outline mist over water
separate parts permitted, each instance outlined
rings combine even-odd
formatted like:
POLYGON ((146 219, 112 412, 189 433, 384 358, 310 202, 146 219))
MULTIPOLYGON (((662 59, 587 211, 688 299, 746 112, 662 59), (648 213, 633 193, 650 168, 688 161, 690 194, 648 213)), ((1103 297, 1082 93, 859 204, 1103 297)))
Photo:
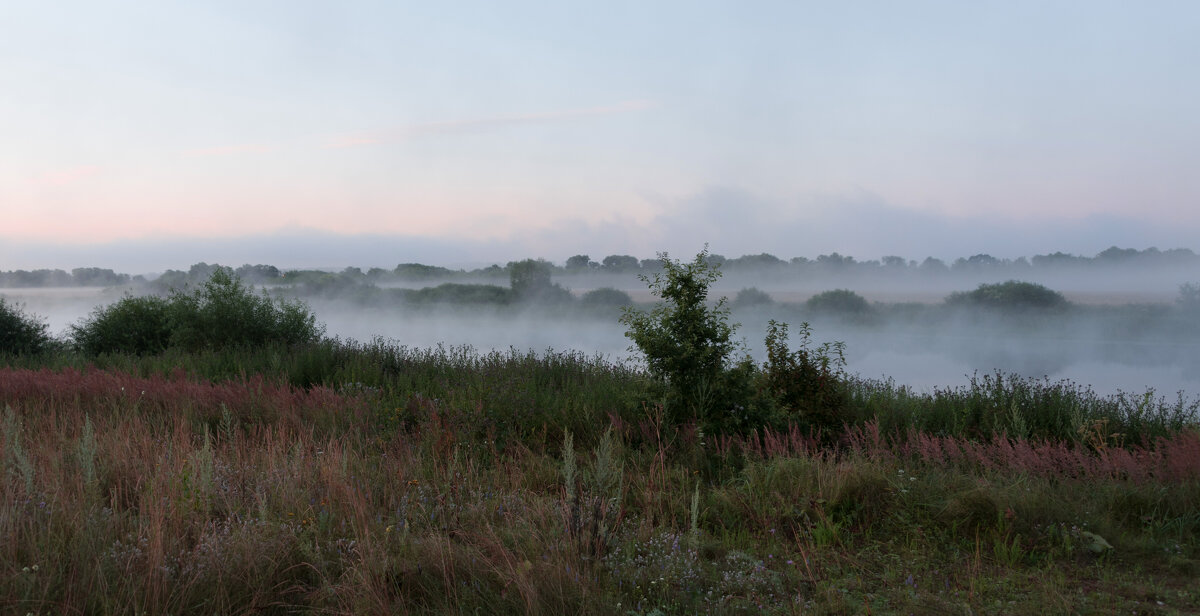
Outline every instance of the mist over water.
MULTIPOLYGON (((800 322, 812 325, 811 345, 843 341, 848 371, 868 379, 890 379, 919 391, 966 385, 971 376, 1001 371, 1032 378, 1067 379, 1103 395, 1124 393, 1140 394, 1149 389, 1170 398, 1182 390, 1188 398, 1200 395, 1200 334, 1195 327, 1171 330, 1179 320, 1175 304, 1181 282, 1200 278, 1197 272, 1186 270, 1156 272, 1031 272, 1026 278, 1063 293, 1073 304, 1063 317, 993 318, 937 310, 947 295, 1011 277, 1006 274, 918 278, 910 276, 813 276, 801 278, 770 274, 728 272, 711 287, 710 299, 728 297, 733 308, 730 320, 741 325, 736 334, 752 357, 760 362, 768 318, 791 324, 794 349, 800 322), (813 313, 803 303, 815 294, 833 289, 850 289, 872 303, 872 313, 865 318, 813 313), (771 296, 767 304, 740 307, 734 300, 740 290, 755 287, 771 296)), ((379 337, 407 347, 469 346, 480 352, 516 350, 575 352, 616 361, 636 361, 616 307, 597 309, 505 305, 476 308, 454 305, 365 304, 335 295, 304 298, 330 336, 366 341, 379 337)), ((118 300, 126 291, 120 288, 74 287, 66 288, 3 288, 0 295, 47 321, 51 332, 60 336, 97 307, 118 300)), ((577 297, 594 288, 615 288, 626 292, 644 309, 655 298, 634 274, 582 274, 554 278, 577 297)), ((382 282, 379 287, 418 288, 439 285, 440 280, 382 282)), ((501 284, 496 279, 460 280, 455 282, 501 284)))

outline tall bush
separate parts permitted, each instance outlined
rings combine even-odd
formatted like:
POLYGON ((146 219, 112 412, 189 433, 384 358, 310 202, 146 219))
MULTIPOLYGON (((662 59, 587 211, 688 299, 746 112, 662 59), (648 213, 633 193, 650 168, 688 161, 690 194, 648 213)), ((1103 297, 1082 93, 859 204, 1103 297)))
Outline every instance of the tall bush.
POLYGON ((44 351, 52 344, 52 339, 47 332, 47 325, 34 316, 26 314, 20 306, 9 303, 4 299, 0 297, 0 353, 23 354, 32 354, 44 351))
POLYGON ((168 298, 128 296, 109 306, 97 310, 88 318, 72 327, 72 336, 79 349, 89 354, 116 353, 150 354, 174 347, 195 350, 235 347, 257 347, 273 344, 295 344, 317 341, 324 333, 307 307, 298 302, 272 299, 264 293, 257 295, 227 268, 217 268, 201 286, 190 293, 175 290, 168 298))
POLYGON ((169 313, 171 306, 165 298, 154 296, 139 297, 127 296, 103 308, 97 308, 87 319, 71 327, 73 338, 77 347, 86 354, 95 355, 106 353, 151 354, 163 351, 171 344, 172 326, 169 313))
POLYGON ((736 362, 734 356, 737 346, 732 338, 736 326, 729 323, 729 311, 723 298, 710 307, 708 300, 709 286, 721 276, 718 267, 709 263, 707 247, 690 263, 673 260, 665 253, 659 253, 663 270, 651 275, 641 274, 641 278, 662 301, 646 313, 627 306, 620 320, 628 329, 625 334, 645 357, 649 372, 669 386, 668 408, 673 420, 680 421, 695 417, 708 421, 714 419, 734 403, 736 384, 730 381, 730 370, 736 362))

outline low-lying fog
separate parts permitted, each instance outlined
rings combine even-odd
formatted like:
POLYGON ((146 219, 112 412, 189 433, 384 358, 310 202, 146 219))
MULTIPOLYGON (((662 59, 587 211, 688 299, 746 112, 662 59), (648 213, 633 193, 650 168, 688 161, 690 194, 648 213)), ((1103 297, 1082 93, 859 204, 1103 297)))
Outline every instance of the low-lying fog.
MULTIPOLYGON (((735 308, 731 320, 741 324, 736 334, 759 359, 767 318, 791 323, 794 349, 799 322, 812 322, 814 343, 844 341, 848 370, 867 378, 889 378, 919 390, 964 385, 972 374, 1001 370, 1036 378, 1068 379, 1103 394, 1144 392, 1148 387, 1171 398, 1181 390, 1189 397, 1200 395, 1200 335, 1194 326, 1173 335, 1166 314, 1179 319, 1175 302, 1183 274, 1160 277, 1134 276, 1126 278, 1074 276, 1037 281, 1064 294, 1074 305, 1065 321, 1029 325, 1022 319, 931 318, 911 318, 906 315, 939 305, 950 292, 972 290, 987 277, 918 282, 912 279, 812 279, 801 281, 760 276, 741 277, 727 273, 713 288, 712 297, 728 296, 731 302, 742 288, 754 287, 769 294, 774 303, 735 308), (849 319, 806 312, 803 302, 814 294, 836 288, 851 289, 875 304, 871 318, 849 319)), ((501 307, 473 310, 456 306, 410 308, 398 305, 366 307, 334 297, 307 300, 329 335, 366 341, 378 336, 411 347, 470 345, 480 351, 499 349, 575 351, 622 361, 632 357, 617 308, 602 311, 501 307)), ((92 288, 48 289, 6 289, 0 295, 48 321, 52 332, 59 335, 98 306, 120 299, 121 291, 92 288)), ((639 303, 652 299, 645 284, 630 275, 567 275, 554 280, 578 295, 592 288, 611 287, 625 290, 639 303)), ((433 286, 436 280, 403 286, 433 286)))

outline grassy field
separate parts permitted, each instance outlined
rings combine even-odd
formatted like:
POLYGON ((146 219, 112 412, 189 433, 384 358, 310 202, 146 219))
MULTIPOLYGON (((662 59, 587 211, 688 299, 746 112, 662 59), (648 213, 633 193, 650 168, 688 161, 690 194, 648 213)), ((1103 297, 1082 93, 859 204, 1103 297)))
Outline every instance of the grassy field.
POLYGON ((573 354, 479 353, 463 348, 408 349, 387 344, 328 341, 295 347, 90 357, 66 351, 1 360, 0 612, 18 614, 408 613, 674 614, 1013 614, 1017 613, 1160 614, 1200 612, 1200 440, 1194 403, 1142 397, 1101 398, 1065 384, 987 375, 962 388, 918 394, 890 383, 851 381, 843 428, 820 434, 799 427, 737 435, 706 434, 694 424, 669 425, 653 382, 638 368, 573 354))

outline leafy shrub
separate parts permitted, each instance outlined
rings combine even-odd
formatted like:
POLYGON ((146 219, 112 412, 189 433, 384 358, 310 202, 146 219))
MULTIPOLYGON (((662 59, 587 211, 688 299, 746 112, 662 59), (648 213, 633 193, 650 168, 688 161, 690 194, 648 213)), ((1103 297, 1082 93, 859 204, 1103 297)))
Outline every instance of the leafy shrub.
POLYGON ((433 287, 427 287, 419 289, 403 289, 397 290, 407 302, 419 304, 446 303, 467 304, 505 304, 510 302, 512 298, 512 290, 496 285, 446 283, 433 287))
POLYGON ((814 348, 810 347, 811 328, 806 322, 799 326, 799 348, 793 351, 788 348, 788 325, 770 320, 765 341, 767 357, 763 372, 764 381, 776 402, 788 417, 813 427, 827 429, 839 429, 844 421, 849 402, 845 374, 844 343, 824 343, 814 348))
POLYGON ((53 343, 47 332, 47 325, 33 316, 25 314, 19 306, 11 304, 0 298, 0 353, 23 354, 32 354, 39 353, 45 350, 53 343))
POLYGON ((163 351, 170 345, 172 333, 169 311, 171 306, 166 299, 156 296, 126 297, 106 307, 96 309, 89 318, 78 324, 71 326, 73 339, 80 350, 89 355, 96 355, 104 353, 151 354, 163 351))
POLYGON ((769 294, 755 287, 751 287, 740 290, 733 301, 733 306, 739 308, 746 308, 755 306, 772 305, 774 301, 769 294))
POLYGON ((227 268, 217 268, 206 282, 190 294, 175 290, 168 298, 128 296, 109 306, 95 311, 91 317, 72 327, 75 344, 87 354, 118 353, 146 354, 159 352, 169 347, 178 347, 189 350, 215 349, 231 347, 258 347, 270 344, 295 344, 316 341, 324 333, 304 304, 279 300, 273 301, 264 293, 256 296, 227 268))
POLYGON ((955 292, 945 299, 947 305, 984 307, 1001 310, 1057 309, 1066 307, 1068 303, 1063 295, 1040 284, 1011 280, 1003 283, 989 284, 981 284, 976 290, 969 292, 955 292))
POLYGON ((580 299, 581 303, 586 306, 620 307, 625 306, 629 306, 633 304, 632 297, 626 292, 610 287, 594 289, 583 294, 580 299))
POLYGON ((177 293, 170 298, 170 314, 173 327, 172 344, 189 349, 213 349, 234 346, 256 347, 274 343, 295 344, 316 341, 324 333, 305 306, 297 302, 273 301, 265 294, 255 295, 227 268, 218 268, 202 286, 191 294, 177 293))
POLYGON ((847 289, 836 289, 818 294, 808 299, 805 307, 815 312, 846 315, 861 315, 870 311, 871 307, 867 300, 857 293, 847 289))
POLYGON ((736 346, 732 339, 735 327, 728 322, 729 311, 723 298, 711 307, 707 304, 709 287, 720 275, 719 269, 707 261, 707 247, 690 264, 673 260, 665 253, 659 253, 663 268, 661 272, 639 276, 662 301, 647 313, 627 307, 620 320, 628 329, 626 334, 645 357, 650 374, 667 383, 669 391, 667 408, 671 420, 677 423, 696 417, 706 422, 726 423, 719 417, 745 400, 738 400, 738 384, 730 380, 740 372, 732 371, 736 346))

